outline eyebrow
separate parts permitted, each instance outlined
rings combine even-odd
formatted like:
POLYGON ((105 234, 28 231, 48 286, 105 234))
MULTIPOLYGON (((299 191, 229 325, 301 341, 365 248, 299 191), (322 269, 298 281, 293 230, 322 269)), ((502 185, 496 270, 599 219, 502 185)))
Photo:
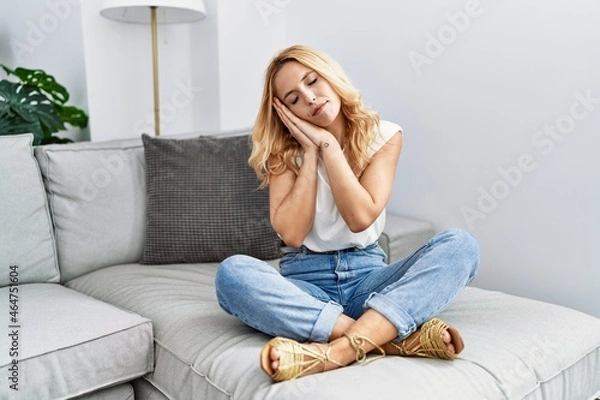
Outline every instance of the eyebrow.
MULTIPOLYGON (((285 100, 291 93, 295 91, 295 89, 293 89, 289 91, 283 96, 282 101, 286 101, 285 100)), ((315 71, 309 71, 302 77, 301 82, 305 80, 310 74, 314 72, 315 71)))

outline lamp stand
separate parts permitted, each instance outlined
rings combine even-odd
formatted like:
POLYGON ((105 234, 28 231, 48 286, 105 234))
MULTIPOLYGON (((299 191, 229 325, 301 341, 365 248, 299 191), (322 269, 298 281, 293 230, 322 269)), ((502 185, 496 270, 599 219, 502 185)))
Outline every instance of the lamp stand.
POLYGON ((154 99, 154 114, 155 136, 160 136, 160 114, 159 91, 158 66, 158 56, 157 33, 157 21, 156 12, 157 6, 150 6, 151 16, 152 49, 153 63, 153 77, 154 99))

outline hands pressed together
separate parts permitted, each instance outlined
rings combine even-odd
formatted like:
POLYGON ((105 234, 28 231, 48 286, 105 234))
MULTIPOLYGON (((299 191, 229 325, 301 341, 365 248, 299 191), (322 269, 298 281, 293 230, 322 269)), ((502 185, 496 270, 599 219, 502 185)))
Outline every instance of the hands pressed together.
POLYGON ((330 132, 323 128, 317 126, 297 116, 284 104, 276 97, 273 100, 274 107, 281 120, 289 130, 291 134, 301 145, 305 152, 314 151, 318 151, 324 143, 330 143, 336 139, 334 137, 330 132))

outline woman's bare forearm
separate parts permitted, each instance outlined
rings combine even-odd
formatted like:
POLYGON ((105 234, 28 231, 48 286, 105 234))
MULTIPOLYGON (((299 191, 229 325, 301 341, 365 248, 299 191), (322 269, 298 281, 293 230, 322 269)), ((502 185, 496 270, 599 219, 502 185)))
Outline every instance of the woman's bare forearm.
POLYGON ((312 227, 315 215, 317 183, 317 168, 318 154, 315 150, 304 154, 302 165, 297 176, 293 172, 288 171, 280 176, 271 178, 271 222, 274 229, 288 246, 300 247, 312 227))

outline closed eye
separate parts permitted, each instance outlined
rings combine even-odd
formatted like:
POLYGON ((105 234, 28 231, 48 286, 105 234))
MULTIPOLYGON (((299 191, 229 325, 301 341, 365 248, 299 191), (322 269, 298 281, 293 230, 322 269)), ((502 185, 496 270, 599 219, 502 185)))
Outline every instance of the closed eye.
POLYGON ((310 86, 315 83, 316 83, 318 79, 316 76, 312 81, 308 83, 308 86, 310 86))
POLYGON ((296 96, 291 103, 293 105, 295 105, 297 102, 299 98, 300 97, 296 96))

